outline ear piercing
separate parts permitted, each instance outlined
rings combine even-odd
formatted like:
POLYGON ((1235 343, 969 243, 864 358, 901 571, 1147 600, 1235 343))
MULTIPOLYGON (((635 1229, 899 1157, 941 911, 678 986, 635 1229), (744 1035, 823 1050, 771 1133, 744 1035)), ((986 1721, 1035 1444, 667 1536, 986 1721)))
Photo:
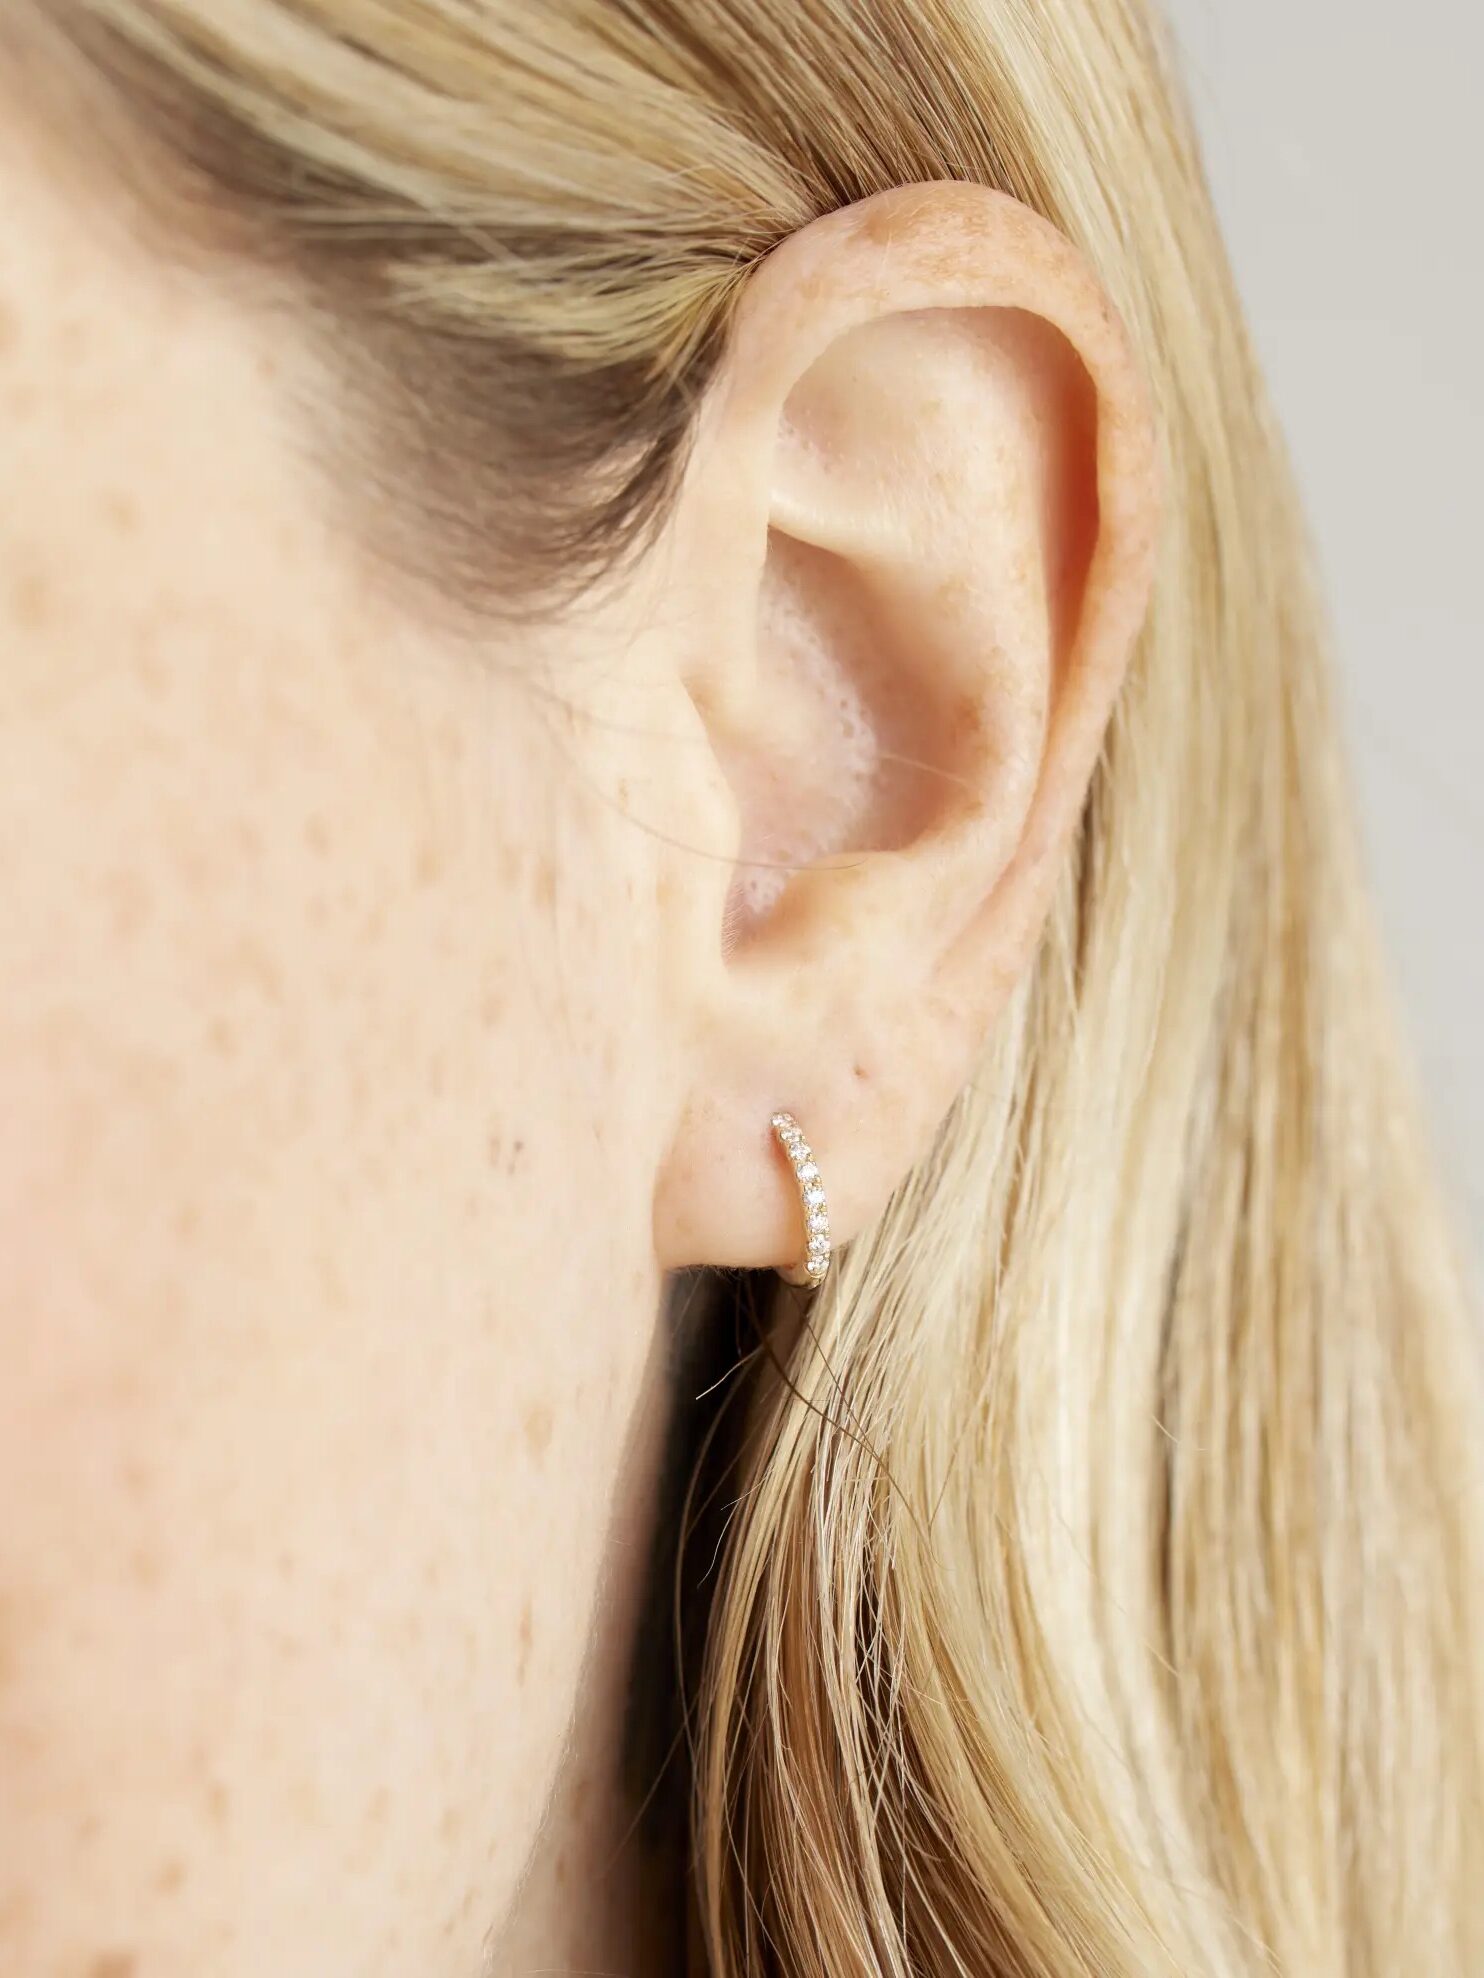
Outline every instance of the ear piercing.
POLYGON ((806 1234, 806 1251, 802 1263, 780 1271, 786 1281, 812 1288, 820 1284, 829 1269, 831 1252, 827 1203, 819 1168, 799 1126, 790 1113, 778 1112, 771 1116, 771 1127, 791 1167, 799 1189, 806 1234))

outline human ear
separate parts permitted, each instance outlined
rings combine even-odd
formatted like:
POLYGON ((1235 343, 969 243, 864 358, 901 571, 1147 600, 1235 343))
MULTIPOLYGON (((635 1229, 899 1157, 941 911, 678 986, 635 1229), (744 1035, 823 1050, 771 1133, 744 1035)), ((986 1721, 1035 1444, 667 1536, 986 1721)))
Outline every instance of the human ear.
POLYGON ((685 1000, 683 1088, 655 1198, 656 1243, 663 1264, 785 1265, 802 1251, 797 1191, 770 1135, 770 1115, 784 1108, 803 1124, 828 1183, 834 1241, 846 1240, 877 1214, 951 1102, 1036 944, 1148 598, 1158 509, 1151 412, 1122 330, 1092 273, 1058 232, 1018 203, 981 187, 942 183, 895 190, 815 222, 784 244, 748 278, 725 365, 705 407, 676 522, 675 569, 685 572, 677 658, 708 749, 728 860, 697 859, 669 928, 685 1000))

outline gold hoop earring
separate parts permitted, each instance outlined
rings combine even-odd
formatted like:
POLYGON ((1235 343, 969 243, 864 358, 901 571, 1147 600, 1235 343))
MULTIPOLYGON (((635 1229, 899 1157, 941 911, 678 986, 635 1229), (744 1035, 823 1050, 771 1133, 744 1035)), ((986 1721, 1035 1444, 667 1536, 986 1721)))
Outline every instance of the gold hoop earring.
POLYGON ((771 1126, 779 1144, 791 1166, 798 1186, 806 1233, 806 1250, 801 1264, 779 1270, 787 1282, 814 1288, 822 1282, 830 1267, 831 1247, 827 1202, 820 1172, 808 1143, 793 1116, 786 1112, 777 1112, 771 1118, 771 1126))

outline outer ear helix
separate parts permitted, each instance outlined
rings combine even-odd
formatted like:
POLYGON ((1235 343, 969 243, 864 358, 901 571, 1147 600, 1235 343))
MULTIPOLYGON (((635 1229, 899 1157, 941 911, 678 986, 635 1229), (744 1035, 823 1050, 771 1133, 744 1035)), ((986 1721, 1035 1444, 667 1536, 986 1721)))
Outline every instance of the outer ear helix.
POLYGON ((799 1188, 806 1238, 806 1249, 802 1263, 780 1269, 780 1274, 787 1282, 813 1288, 822 1282, 829 1269, 832 1254, 827 1202, 820 1172, 808 1143, 793 1116, 785 1111, 773 1114, 770 1122, 779 1145, 790 1163, 799 1188))

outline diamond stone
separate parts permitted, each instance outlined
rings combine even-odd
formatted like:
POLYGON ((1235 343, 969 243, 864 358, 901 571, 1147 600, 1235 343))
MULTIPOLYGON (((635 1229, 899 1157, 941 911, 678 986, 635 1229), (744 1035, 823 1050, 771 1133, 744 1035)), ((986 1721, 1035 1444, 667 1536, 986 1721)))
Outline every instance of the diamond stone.
POLYGON ((821 1174, 809 1144, 796 1120, 785 1111, 771 1115, 771 1126, 791 1165, 800 1193, 807 1245, 800 1275, 809 1285, 817 1285, 828 1272, 831 1262, 831 1245, 826 1197, 821 1174))

